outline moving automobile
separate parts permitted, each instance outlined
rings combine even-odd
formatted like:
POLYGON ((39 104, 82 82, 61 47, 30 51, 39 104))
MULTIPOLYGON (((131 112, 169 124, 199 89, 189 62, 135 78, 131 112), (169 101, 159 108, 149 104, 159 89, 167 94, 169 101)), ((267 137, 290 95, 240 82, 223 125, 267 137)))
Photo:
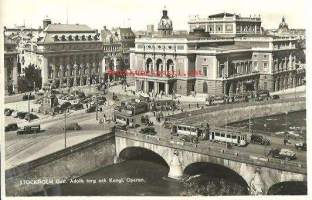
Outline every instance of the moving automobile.
POLYGON ((292 160, 296 159, 296 153, 289 149, 271 149, 268 155, 270 155, 274 158, 277 158, 287 160, 292 160))
POLYGON ((31 126, 24 126, 24 128, 17 131, 17 135, 28 134, 39 133, 40 131, 40 125, 33 125, 31 126))
POLYGON ((78 126, 80 125, 76 122, 72 122, 74 123, 70 123, 66 125, 66 130, 81 130, 81 126, 78 126))
POLYGON ((8 124, 5 128, 5 132, 10 131, 14 131, 18 129, 18 127, 16 123, 10 123, 12 124, 8 124))
POLYGON ((26 121, 30 121, 34 119, 38 119, 39 117, 36 115, 31 113, 27 113, 24 118, 26 121))

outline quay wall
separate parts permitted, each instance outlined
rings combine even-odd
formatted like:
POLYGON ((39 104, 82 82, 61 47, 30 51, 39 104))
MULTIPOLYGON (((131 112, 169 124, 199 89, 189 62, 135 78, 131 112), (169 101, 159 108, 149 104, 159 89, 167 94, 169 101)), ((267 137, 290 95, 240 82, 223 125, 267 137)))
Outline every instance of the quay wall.
POLYGON ((231 107, 225 109, 219 108, 221 109, 214 109, 214 111, 204 113, 200 114, 193 114, 189 115, 185 118, 187 122, 188 121, 196 122, 196 121, 200 122, 204 121, 214 126, 223 126, 226 124, 232 123, 249 119, 248 117, 255 118, 273 115, 283 114, 291 112, 298 111, 306 110, 306 103, 305 99, 299 99, 296 101, 287 101, 275 102, 267 104, 246 104, 245 106, 231 107))
POLYGON ((110 133, 97 137, 76 145, 72 146, 49 155, 18 166, 5 171, 6 177, 6 196, 25 196, 44 191, 53 185, 71 178, 76 178, 95 170, 113 164, 116 150, 115 145, 115 137, 114 133, 110 133), (27 184, 27 181, 42 181, 35 184, 31 183, 27 184))

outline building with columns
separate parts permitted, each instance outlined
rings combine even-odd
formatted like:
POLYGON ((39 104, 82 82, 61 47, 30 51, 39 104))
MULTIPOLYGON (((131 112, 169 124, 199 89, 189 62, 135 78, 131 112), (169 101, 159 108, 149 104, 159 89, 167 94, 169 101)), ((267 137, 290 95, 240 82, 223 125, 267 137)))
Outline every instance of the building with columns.
POLYGON ((188 22, 191 32, 196 28, 201 28, 208 32, 212 35, 217 35, 227 37, 243 35, 261 34, 262 31, 261 26, 261 19, 260 15, 258 16, 241 17, 240 15, 229 13, 220 13, 216 14, 207 16, 209 17, 197 16, 191 16, 188 22))
POLYGON ((130 58, 130 72, 129 76, 134 76, 135 80, 136 90, 140 91, 157 93, 170 94, 175 93, 185 95, 189 95, 193 92, 202 93, 209 95, 229 95, 263 89, 265 90, 276 91, 300 85, 304 83, 305 70, 301 68, 302 61, 299 55, 301 50, 298 47, 298 38, 294 37, 280 37, 260 34, 231 37, 225 37, 211 34, 200 27, 194 29, 190 33, 183 35, 174 35, 172 31, 172 23, 170 19, 166 17, 162 17, 159 24, 164 26, 158 27, 159 33, 155 35, 138 38, 135 41, 135 48, 131 49, 130 58))
POLYGON ((49 84, 55 88, 59 88, 90 85, 95 84, 100 82, 104 75, 105 71, 102 66, 103 58, 103 46, 100 39, 100 35, 97 31, 90 28, 86 25, 74 24, 53 24, 48 20, 44 20, 44 29, 38 38, 36 45, 30 52, 36 54, 38 60, 37 65, 40 67, 42 76, 42 86, 49 84))
POLYGON ((5 95, 11 94, 14 93, 12 92, 17 93, 18 89, 18 77, 20 73, 20 71, 18 63, 18 52, 16 48, 17 45, 15 41, 4 35, 4 83, 5 95))

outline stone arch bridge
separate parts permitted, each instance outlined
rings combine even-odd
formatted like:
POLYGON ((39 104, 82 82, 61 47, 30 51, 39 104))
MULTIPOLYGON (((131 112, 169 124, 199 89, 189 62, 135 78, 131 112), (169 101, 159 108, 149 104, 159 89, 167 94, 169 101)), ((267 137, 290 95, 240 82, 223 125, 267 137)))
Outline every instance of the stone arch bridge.
POLYGON ((306 165, 298 162, 284 161, 276 159, 270 159, 253 156, 248 154, 248 156, 244 155, 224 149, 207 148, 205 149, 194 146, 194 144, 184 144, 157 137, 144 135, 118 130, 116 133, 116 155, 119 156, 124 151, 132 147, 137 147, 147 149, 157 154, 165 160, 169 167, 169 177, 177 179, 181 178, 185 169, 192 164, 200 162, 205 162, 220 165, 229 169, 240 175, 247 184, 251 194, 267 194, 267 193, 271 187, 277 184, 290 181, 307 181, 306 165))

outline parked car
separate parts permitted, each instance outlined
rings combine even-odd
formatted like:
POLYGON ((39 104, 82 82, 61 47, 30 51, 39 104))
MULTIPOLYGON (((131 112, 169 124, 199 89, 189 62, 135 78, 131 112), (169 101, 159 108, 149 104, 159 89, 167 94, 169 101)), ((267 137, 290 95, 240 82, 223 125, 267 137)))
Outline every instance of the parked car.
POLYGON ((35 96, 34 95, 24 94, 22 98, 24 101, 27 100, 31 100, 35 99, 35 96))
POLYGON ((70 123, 66 125, 66 130, 81 130, 81 128, 77 122, 73 122, 75 123, 70 123))
POLYGON ((12 112, 11 115, 12 117, 16 118, 17 116, 18 110, 17 112, 16 110, 12 112))
POLYGON ((250 143, 255 144, 266 145, 270 145, 270 140, 261 135, 253 134, 252 134, 250 139, 250 143))
POLYGON ((24 128, 17 131, 17 135, 25 134, 29 134, 38 133, 40 132, 40 125, 35 125, 31 126, 24 126, 24 128))
POLYGON ((83 105, 84 104, 78 103, 76 104, 74 104, 70 106, 70 109, 75 110, 80 110, 84 108, 83 105))
POLYGON ((19 119, 24 119, 24 118, 27 113, 28 112, 19 112, 18 111, 17 116, 19 119))
POLYGON ((86 108, 86 113, 89 113, 97 111, 96 110, 96 106, 93 106, 89 107, 87 110, 86 108))
POLYGON ((296 143, 295 146, 296 149, 299 150, 306 151, 307 147, 307 146, 306 142, 299 142, 301 143, 296 143))
POLYGON ((280 99, 280 96, 278 95, 272 95, 272 99, 277 100, 275 99, 280 99))
POLYGON ((6 116, 10 116, 13 112, 15 110, 11 109, 5 109, 4 115, 6 116))
POLYGON ((16 123, 10 123, 12 124, 8 124, 5 128, 5 132, 10 131, 14 131, 18 129, 18 127, 16 123))
POLYGON ((290 160, 296 159, 296 153, 289 149, 271 149, 269 153, 269 155, 272 155, 272 157, 281 159, 290 160))
POLYGON ((64 102, 60 107, 60 109, 64 111, 65 110, 68 108, 70 108, 71 104, 70 102, 64 102))
POLYGON ((144 127, 146 128, 142 128, 139 132, 143 134, 150 135, 155 135, 156 133, 155 128, 153 127, 144 127))
POLYGON ((36 115, 31 113, 27 113, 24 118, 25 120, 30 121, 34 119, 38 119, 39 117, 36 115))

